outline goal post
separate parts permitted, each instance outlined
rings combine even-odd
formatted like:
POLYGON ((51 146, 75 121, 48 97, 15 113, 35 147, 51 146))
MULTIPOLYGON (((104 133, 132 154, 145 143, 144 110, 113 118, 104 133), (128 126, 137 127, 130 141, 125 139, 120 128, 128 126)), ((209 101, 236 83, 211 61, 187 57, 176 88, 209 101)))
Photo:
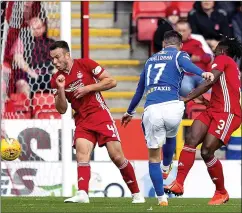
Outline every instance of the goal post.
MULTIPOLYGON (((72 149, 72 132, 74 128, 74 122, 72 118, 72 111, 69 105, 66 114, 62 116, 57 112, 54 106, 54 98, 50 86, 50 81, 52 74, 56 71, 49 56, 49 46, 56 40, 66 40, 71 48, 71 2, 53 1, 45 2, 35 1, 21 2, 16 1, 12 2, 7 2, 5 10, 5 21, 1 27, 1 67, 0 74, 1 86, 0 90, 1 100, 1 133, 4 132, 11 138, 16 138, 22 144, 22 155, 16 161, 1 161, 1 196, 72 196, 73 192, 73 181, 76 172, 72 160, 74 160, 72 149)), ((4 14, 1 9, 1 15, 4 14)))
MULTIPOLYGON (((72 122, 72 112, 70 104, 68 102, 68 108, 66 113, 61 116, 62 123, 61 128, 62 126, 62 133, 61 137, 62 141, 62 171, 63 169, 62 178, 62 192, 64 197, 67 197, 72 195, 72 183, 69 179, 69 175, 71 172, 71 168, 70 166, 72 162, 72 130, 70 127, 70 122, 72 122)), ((71 49, 71 1, 67 2, 61 1, 60 5, 61 7, 60 25, 61 29, 61 39, 66 41, 71 49)))

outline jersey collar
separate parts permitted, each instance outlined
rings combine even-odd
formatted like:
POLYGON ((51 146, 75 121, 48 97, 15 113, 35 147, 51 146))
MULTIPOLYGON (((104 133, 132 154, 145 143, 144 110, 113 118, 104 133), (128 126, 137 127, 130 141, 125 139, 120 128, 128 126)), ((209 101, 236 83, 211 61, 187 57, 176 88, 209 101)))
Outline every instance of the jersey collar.
POLYGON ((161 49, 164 50, 179 50, 175 47, 171 47, 173 46, 169 47, 168 45, 168 47, 161 49))

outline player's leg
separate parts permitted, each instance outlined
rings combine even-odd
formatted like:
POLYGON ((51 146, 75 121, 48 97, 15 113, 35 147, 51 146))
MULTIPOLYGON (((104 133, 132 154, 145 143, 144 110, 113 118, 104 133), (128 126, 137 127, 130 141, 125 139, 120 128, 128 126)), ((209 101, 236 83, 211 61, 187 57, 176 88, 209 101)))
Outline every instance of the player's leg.
POLYGON ((217 205, 222 204, 228 201, 229 200, 229 196, 225 188, 224 183, 224 178, 222 166, 221 162, 214 156, 215 151, 224 145, 222 141, 213 135, 209 133, 206 136, 202 145, 201 151, 201 155, 203 159, 206 164, 208 171, 209 174, 212 180, 216 187, 216 190, 214 196, 210 201, 209 204, 212 205, 217 205))
POLYGON ((227 144, 229 140, 231 135, 235 130, 239 128, 241 121, 240 117, 235 116, 229 113, 212 113, 213 119, 209 128, 208 133, 205 138, 204 142, 202 146, 201 153, 202 157, 206 164, 208 169, 208 172, 212 180, 216 187, 216 190, 214 196, 209 203, 211 205, 217 205, 225 203, 229 199, 229 195, 225 189, 223 172, 221 163, 214 155, 215 151, 222 146, 227 144))
POLYGON ((133 199, 132 203, 143 203, 145 202, 144 198, 140 193, 133 167, 132 166, 130 162, 126 159, 123 153, 120 141, 120 138, 114 121, 108 109, 104 109, 104 110, 98 112, 96 116, 92 118, 92 122, 96 124, 93 130, 97 133, 97 137, 98 143, 100 147, 105 146, 106 146, 109 155, 111 159, 114 163, 119 169, 122 176, 124 180, 131 192, 133 197, 133 199), (97 121, 96 117, 97 118, 98 116, 99 120, 97 121))
POLYGON ((140 193, 140 191, 138 185, 133 167, 130 162, 126 159, 122 150, 121 144, 120 141, 110 141, 105 144, 109 155, 114 164, 118 167, 123 178, 123 179, 127 185, 131 192, 133 197, 133 203, 144 203, 145 201, 143 197, 140 193))
POLYGON ((184 102, 180 101, 180 102, 173 103, 169 103, 165 105, 164 104, 164 109, 162 110, 163 114, 163 118, 165 126, 166 134, 166 141, 162 148, 163 152, 163 158, 162 167, 163 175, 163 179, 167 179, 172 168, 172 163, 173 157, 176 147, 176 137, 180 123, 182 119, 184 112, 185 108, 184 106, 184 102))
POLYGON ((161 148, 156 148, 158 149, 149 149, 149 171, 150 177, 152 182, 158 199, 159 205, 163 206, 167 206, 168 204, 167 198, 165 194, 164 195, 163 178, 161 168, 161 148))
POLYGON ((73 197, 65 200, 64 202, 81 203, 89 203, 88 191, 89 187, 89 183, 91 175, 90 166, 89 162, 90 162, 91 155, 95 146, 96 141, 96 137, 91 133, 87 131, 75 131, 74 142, 74 146, 76 150, 77 170, 78 191, 76 195, 76 196, 73 197))
POLYGON ((173 157, 176 147, 176 136, 172 137, 168 137, 167 136, 166 141, 162 148, 163 155, 162 168, 163 178, 164 180, 168 178, 169 174, 172 169, 172 163, 173 157))
POLYGON ((206 112, 204 112, 195 120, 190 128, 190 132, 186 135, 185 139, 185 143, 181 152, 180 155, 178 163, 178 170, 176 180, 171 183, 170 185, 166 186, 165 187, 165 192, 169 193, 171 192, 177 195, 182 195, 184 192, 183 186, 187 175, 194 164, 196 152, 196 148, 203 140, 207 132, 210 121, 210 119, 206 112))
POLYGON ((163 179, 161 167, 161 148, 165 141, 166 137, 166 131, 162 117, 162 111, 161 106, 160 106, 153 105, 148 107, 146 111, 144 113, 142 120, 142 124, 144 135, 145 135, 146 143, 149 153, 149 174, 155 190, 158 200, 159 205, 163 206, 167 206, 168 204, 167 196, 164 194, 163 179))

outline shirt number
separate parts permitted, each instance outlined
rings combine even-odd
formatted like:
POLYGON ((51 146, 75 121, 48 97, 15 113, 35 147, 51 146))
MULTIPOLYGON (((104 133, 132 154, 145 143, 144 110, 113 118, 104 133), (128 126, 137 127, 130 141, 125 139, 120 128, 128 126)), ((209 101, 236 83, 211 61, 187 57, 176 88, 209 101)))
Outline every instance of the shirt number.
POLYGON ((153 69, 155 70, 153 71, 158 70, 155 79, 154 77, 154 81, 153 84, 157 84, 160 78, 161 77, 164 70, 166 66, 166 63, 157 63, 159 64, 155 64, 153 68, 153 64, 151 64, 148 66, 147 79, 147 86, 151 85, 150 84, 150 74, 152 69, 153 69))

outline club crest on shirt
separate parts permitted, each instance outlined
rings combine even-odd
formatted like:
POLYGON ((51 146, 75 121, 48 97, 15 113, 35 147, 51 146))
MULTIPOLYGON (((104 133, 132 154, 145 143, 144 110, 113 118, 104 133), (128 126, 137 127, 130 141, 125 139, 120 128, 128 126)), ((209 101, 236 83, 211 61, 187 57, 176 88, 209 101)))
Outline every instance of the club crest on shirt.
POLYGON ((77 74, 77 78, 80 79, 84 76, 83 75, 80 70, 79 72, 78 70, 77 74))

